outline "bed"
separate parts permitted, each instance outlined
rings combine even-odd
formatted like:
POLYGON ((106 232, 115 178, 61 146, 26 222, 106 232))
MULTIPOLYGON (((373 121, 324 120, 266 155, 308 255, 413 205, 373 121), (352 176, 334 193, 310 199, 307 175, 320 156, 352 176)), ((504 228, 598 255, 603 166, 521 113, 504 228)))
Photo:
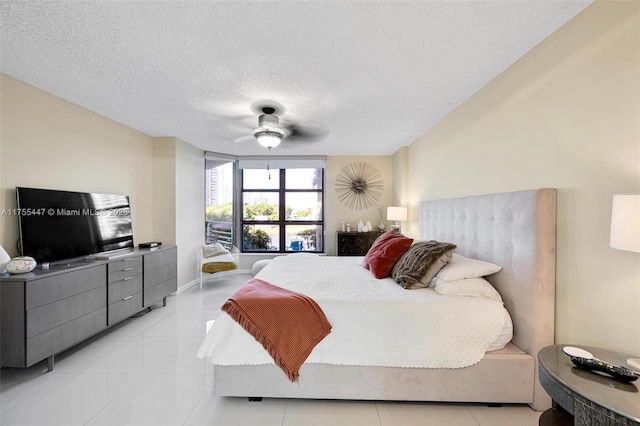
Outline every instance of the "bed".
MULTIPOLYGON (((497 403, 526 403, 538 411, 548 408, 552 402, 538 382, 536 360, 537 350, 554 343, 555 277, 555 219, 556 193, 552 188, 421 202, 419 216, 420 239, 446 241, 457 245, 456 252, 466 257, 487 261, 502 266, 501 271, 486 277, 500 294, 513 325, 513 339, 500 350, 479 354, 479 362, 471 353, 469 359, 460 361, 464 367, 444 368, 433 365, 416 364, 415 356, 407 349, 408 359, 397 365, 379 362, 377 350, 361 354, 347 349, 344 354, 325 349, 325 341, 320 342, 300 369, 300 382, 292 383, 274 363, 265 358, 264 350, 254 342, 254 350, 243 350, 247 355, 230 361, 228 349, 240 344, 248 345, 246 332, 240 328, 234 333, 230 332, 229 318, 223 313, 207 336, 199 355, 217 353, 212 359, 214 366, 214 392, 219 396, 376 400, 434 401, 497 403)), ((434 298, 429 288, 419 293, 414 290, 392 289, 388 279, 369 281, 363 288, 360 280, 370 280, 370 273, 360 266, 360 271, 340 285, 336 285, 335 274, 318 274, 324 278, 314 283, 315 289, 310 290, 334 327, 325 340, 338 339, 344 327, 336 317, 338 311, 353 312, 361 326, 375 329, 384 327, 389 314, 374 315, 396 302, 381 302, 376 296, 383 287, 394 297, 403 298, 402 292, 434 298), (374 284, 381 287, 369 293, 371 301, 344 301, 363 293, 374 284)), ((296 280, 285 278, 278 266, 300 264, 298 281, 308 281, 311 262, 321 262, 320 270, 329 271, 357 267, 362 258, 321 257, 307 254, 292 254, 287 265, 280 261, 273 261, 256 276, 274 284, 295 285, 296 280)), ((395 343, 383 342, 381 349, 394 347, 395 343)))

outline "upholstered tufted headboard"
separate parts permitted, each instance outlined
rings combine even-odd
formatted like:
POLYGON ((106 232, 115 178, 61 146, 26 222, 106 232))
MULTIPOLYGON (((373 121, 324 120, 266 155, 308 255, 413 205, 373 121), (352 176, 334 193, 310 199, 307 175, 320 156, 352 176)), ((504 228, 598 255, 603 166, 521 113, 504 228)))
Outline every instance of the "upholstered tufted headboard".
POLYGON ((421 202, 420 207, 420 238, 455 243, 458 247, 456 251, 465 256, 493 262, 504 267, 499 273, 486 277, 501 294, 514 323, 514 335, 512 343, 535 357, 540 349, 554 343, 556 215, 556 189, 540 189, 533 190, 421 202))

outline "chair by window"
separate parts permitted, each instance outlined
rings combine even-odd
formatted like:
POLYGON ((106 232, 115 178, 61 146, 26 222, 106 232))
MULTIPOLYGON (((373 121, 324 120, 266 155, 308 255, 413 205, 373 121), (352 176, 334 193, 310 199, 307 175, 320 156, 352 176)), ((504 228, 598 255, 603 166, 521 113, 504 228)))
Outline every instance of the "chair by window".
POLYGON ((209 280, 223 278, 233 276, 238 277, 239 259, 239 249, 233 245, 231 251, 220 251, 219 244, 207 245, 205 243, 200 251, 200 288, 202 288, 204 282, 209 280))

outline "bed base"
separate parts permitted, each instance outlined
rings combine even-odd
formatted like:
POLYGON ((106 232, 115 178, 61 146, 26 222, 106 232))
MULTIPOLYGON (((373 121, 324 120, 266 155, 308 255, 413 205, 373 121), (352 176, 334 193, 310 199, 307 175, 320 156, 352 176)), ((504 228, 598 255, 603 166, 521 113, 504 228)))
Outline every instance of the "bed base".
POLYGON ((247 397, 254 401, 262 397, 281 398, 380 400, 453 402, 504 403, 524 403, 533 404, 534 394, 535 359, 509 343, 504 349, 487 354, 481 362, 470 367, 458 369, 428 369, 346 366, 319 364, 302 364, 299 383, 291 383, 276 365, 226 366, 214 365, 214 391, 217 396, 247 397), (428 384, 437 383, 436 387, 428 384))

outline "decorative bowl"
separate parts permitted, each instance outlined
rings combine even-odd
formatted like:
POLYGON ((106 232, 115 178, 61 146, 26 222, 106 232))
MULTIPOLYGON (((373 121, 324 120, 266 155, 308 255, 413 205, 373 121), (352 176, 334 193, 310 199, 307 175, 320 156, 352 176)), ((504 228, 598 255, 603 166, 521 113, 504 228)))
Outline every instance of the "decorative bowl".
POLYGON ((16 257, 7 262, 6 267, 7 272, 13 274, 19 274, 26 273, 32 271, 36 267, 37 263, 34 258, 27 256, 19 256, 21 257, 16 257))

